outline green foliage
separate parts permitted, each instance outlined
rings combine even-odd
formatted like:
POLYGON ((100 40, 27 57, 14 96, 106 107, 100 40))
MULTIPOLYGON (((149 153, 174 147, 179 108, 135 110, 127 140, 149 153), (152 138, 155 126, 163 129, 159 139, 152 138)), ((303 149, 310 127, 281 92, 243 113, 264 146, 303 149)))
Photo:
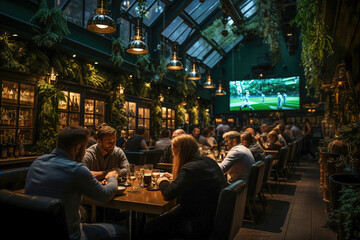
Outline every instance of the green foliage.
POLYGON ((256 20, 258 33, 263 37, 264 42, 269 45, 269 49, 272 55, 273 59, 273 65, 275 65, 277 61, 281 58, 280 33, 279 28, 279 18, 278 13, 276 7, 276 0, 259 0, 256 2, 258 11, 256 15, 256 20))
POLYGON ((360 230, 359 226, 360 222, 360 191, 357 189, 343 187, 343 188, 340 192, 341 196, 339 200, 340 204, 339 208, 334 210, 330 215, 328 221, 329 226, 333 231, 338 232, 339 228, 340 228, 343 234, 345 240, 352 239, 360 239, 360 230))
POLYGON ((91 64, 87 64, 83 67, 84 77, 84 84, 90 86, 92 86, 100 88, 109 88, 109 83, 107 80, 107 76, 103 73, 101 72, 91 64))
POLYGON ((124 53, 124 48, 122 39, 119 36, 118 38, 113 40, 112 44, 111 59, 111 60, 116 67, 121 68, 119 67, 123 64, 124 60, 122 56, 124 53))
POLYGON ((178 126, 185 122, 185 118, 186 110, 183 103, 179 103, 181 104, 176 105, 176 125, 178 126))
POLYGON ((38 32, 33 38, 37 46, 42 46, 51 47, 55 42, 59 42, 63 39, 63 35, 69 35, 70 32, 67 26, 67 22, 61 10, 55 7, 51 9, 48 8, 46 0, 41 0, 39 6, 39 10, 35 14, 30 20, 30 22, 39 26, 44 29, 45 32, 38 32))
POLYGON ((152 131, 152 136, 151 136, 153 140, 157 140, 161 137, 162 119, 162 108, 161 102, 159 98, 157 98, 154 102, 151 107, 152 119, 151 127, 152 131))
POLYGON ((35 146, 36 151, 40 153, 50 153, 56 145, 56 140, 58 132, 57 128, 59 123, 57 108, 59 100, 65 100, 65 95, 51 84, 47 83, 43 80, 39 80, 37 84, 39 109, 41 109, 37 117, 37 120, 39 128, 39 138, 35 146))
POLYGON ((191 108, 189 114, 189 119, 190 123, 195 124, 193 125, 198 125, 199 123, 199 111, 197 106, 195 106, 191 108))
POLYGON ((154 67, 152 63, 150 58, 150 54, 148 52, 147 54, 143 54, 138 56, 137 59, 136 64, 139 65, 139 68, 136 68, 135 73, 135 77, 139 79, 140 77, 141 79, 141 72, 154 72, 154 67))
POLYGON ((26 54, 26 50, 15 41, 10 39, 10 35, 9 34, 5 32, 4 34, 0 35, 0 65, 2 68, 20 71, 23 72, 28 71, 27 67, 22 63, 22 59, 26 54))
POLYGON ((166 69, 167 63, 165 58, 162 54, 160 57, 160 61, 158 66, 156 67, 154 75, 152 80, 156 83, 161 83, 167 73, 167 67, 166 69))
POLYGON ((111 109, 109 125, 116 129, 117 133, 120 134, 123 128, 127 123, 127 119, 125 115, 124 105, 125 103, 125 99, 123 94, 115 93, 114 94, 111 99, 111 109))
POLYGON ((297 3, 297 14, 295 18, 291 23, 295 23, 301 30, 302 49, 301 58, 302 64, 304 68, 304 73, 307 81, 306 86, 309 95, 312 88, 314 91, 314 95, 318 96, 321 85, 320 77, 324 63, 324 58, 333 54, 332 44, 333 40, 327 33, 327 27, 325 23, 325 8, 326 0, 299 0, 297 3))
POLYGON ((203 122, 205 127, 207 127, 211 125, 211 120, 210 113, 207 111, 208 109, 204 107, 200 106, 200 108, 199 113, 203 122))

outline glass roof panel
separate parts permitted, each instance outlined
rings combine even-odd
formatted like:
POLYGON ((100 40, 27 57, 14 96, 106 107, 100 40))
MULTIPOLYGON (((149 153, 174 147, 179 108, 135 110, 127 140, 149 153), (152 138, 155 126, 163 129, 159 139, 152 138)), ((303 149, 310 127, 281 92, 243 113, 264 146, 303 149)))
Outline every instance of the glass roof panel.
POLYGON ((202 60, 205 55, 212 49, 211 45, 208 44, 203 38, 199 38, 192 47, 189 48, 186 53, 190 56, 192 57, 196 57, 198 59, 202 60))
POLYGON ((256 0, 246 0, 239 4, 239 8, 242 13, 246 18, 250 18, 256 11, 257 9, 255 4, 256 2, 256 0))
POLYGON ((183 21, 183 19, 179 16, 178 16, 162 31, 162 35, 168 38, 169 38, 169 37, 179 26, 183 21))
POLYGON ((124 11, 128 10, 128 8, 136 1, 134 0, 122 0, 121 3, 120 7, 121 9, 122 10, 126 10, 124 11))
POLYGON ((217 54, 219 53, 215 50, 213 50, 203 62, 203 63, 209 66, 208 63, 209 65, 209 63, 212 59, 212 58, 216 56, 216 54, 217 54))
POLYGON ((144 17, 143 23, 148 26, 151 26, 154 21, 161 15, 165 8, 165 3, 164 3, 161 1, 156 1, 151 7, 148 11, 145 18, 144 17))
POLYGON ((179 43, 180 45, 194 32, 183 20, 180 16, 177 16, 162 32, 161 34, 166 37, 171 41, 179 43))
POLYGON ((215 10, 219 4, 219 1, 217 0, 208 0, 201 3, 197 0, 196 1, 192 1, 185 9, 185 10, 190 16, 193 19, 199 24, 215 10))

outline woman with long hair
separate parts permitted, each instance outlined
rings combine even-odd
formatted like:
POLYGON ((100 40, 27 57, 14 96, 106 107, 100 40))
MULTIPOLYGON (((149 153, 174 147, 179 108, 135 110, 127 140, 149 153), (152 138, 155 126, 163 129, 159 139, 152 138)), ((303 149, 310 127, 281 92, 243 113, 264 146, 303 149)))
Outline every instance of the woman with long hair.
POLYGON ((200 157, 197 141, 191 136, 183 133, 172 140, 172 148, 174 156, 172 176, 174 180, 171 182, 168 175, 157 180, 165 200, 170 201, 176 198, 179 204, 172 210, 146 224, 144 235, 144 239, 170 239, 174 238, 191 239, 207 239, 211 233, 218 200, 220 192, 226 185, 225 177, 218 165, 213 159, 205 157, 200 157))

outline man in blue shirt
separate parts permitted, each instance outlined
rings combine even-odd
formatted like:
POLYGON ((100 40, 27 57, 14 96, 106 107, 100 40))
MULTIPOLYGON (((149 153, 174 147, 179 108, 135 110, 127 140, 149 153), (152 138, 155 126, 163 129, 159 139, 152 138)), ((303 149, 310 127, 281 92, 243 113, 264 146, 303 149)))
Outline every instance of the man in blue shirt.
POLYGON ((70 239, 109 239, 115 237, 119 239, 128 239, 127 232, 116 225, 110 224, 80 224, 80 217, 79 208, 82 194, 94 200, 102 203, 106 203, 114 196, 117 191, 117 179, 118 173, 114 171, 109 172, 105 177, 107 184, 103 186, 94 177, 86 166, 81 163, 88 143, 88 131, 81 127, 71 127, 63 128, 59 134, 57 146, 50 154, 43 155, 35 160, 31 166, 28 173, 25 185, 25 194, 50 197, 59 199, 63 202, 70 239))

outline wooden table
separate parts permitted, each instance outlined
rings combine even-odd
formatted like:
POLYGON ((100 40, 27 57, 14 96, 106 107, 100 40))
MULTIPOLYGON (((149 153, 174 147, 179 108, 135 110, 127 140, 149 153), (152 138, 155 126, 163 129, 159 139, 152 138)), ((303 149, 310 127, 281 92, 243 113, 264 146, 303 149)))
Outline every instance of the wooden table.
POLYGON ((136 228, 138 227, 143 228, 144 222, 139 221, 137 218, 138 213, 145 213, 156 214, 160 215, 168 211, 175 206, 176 202, 175 200, 169 201, 164 200, 160 190, 156 191, 149 191, 144 188, 140 188, 137 192, 129 192, 130 188, 129 186, 125 191, 125 192, 120 195, 115 196, 112 200, 105 204, 100 203, 90 199, 84 196, 83 203, 92 205, 91 217, 91 221, 95 223, 96 215, 96 207, 99 206, 109 208, 113 208, 121 210, 130 210, 129 220, 130 236, 131 239, 137 239, 138 232, 136 228))
MULTIPOLYGON (((84 197, 83 201, 85 204, 89 204, 94 207, 98 206, 117 209, 154 214, 162 214, 168 211, 175 206, 175 201, 166 201, 164 200, 160 190, 156 191, 149 191, 144 188, 140 188, 137 192, 129 192, 130 188, 129 186, 125 191, 125 192, 120 195, 116 196, 106 204, 102 204, 86 197, 84 197)), ((94 211, 92 213, 92 220, 95 220, 94 211)))

